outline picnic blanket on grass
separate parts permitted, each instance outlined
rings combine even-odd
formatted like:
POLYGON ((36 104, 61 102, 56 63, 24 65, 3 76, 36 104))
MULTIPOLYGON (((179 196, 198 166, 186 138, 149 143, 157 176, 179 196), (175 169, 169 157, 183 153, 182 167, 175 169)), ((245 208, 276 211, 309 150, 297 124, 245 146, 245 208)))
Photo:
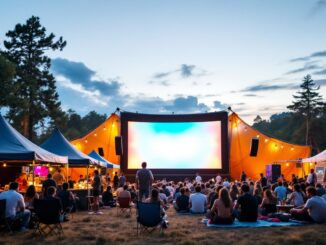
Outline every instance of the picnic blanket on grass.
POLYGON ((289 226, 300 226, 304 223, 292 221, 286 222, 271 222, 263 220, 257 220, 257 222, 241 222, 236 219, 235 219, 234 223, 230 225, 218 224, 209 224, 208 219, 203 219, 203 221, 202 222, 208 226, 206 227, 219 228, 234 228, 253 227, 270 227, 289 226))

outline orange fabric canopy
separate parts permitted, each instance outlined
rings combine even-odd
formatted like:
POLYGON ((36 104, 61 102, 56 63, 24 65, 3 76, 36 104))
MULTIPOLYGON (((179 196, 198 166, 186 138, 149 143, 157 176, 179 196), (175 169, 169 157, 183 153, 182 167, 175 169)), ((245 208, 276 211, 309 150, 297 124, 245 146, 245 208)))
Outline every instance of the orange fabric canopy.
POLYGON ((247 176, 253 179, 258 179, 260 173, 266 173, 266 165, 276 163, 281 164, 281 173, 285 175, 286 179, 290 179, 292 173, 301 176, 307 173, 310 166, 305 164, 301 168, 299 161, 295 161, 309 156, 311 152, 311 147, 292 144, 270 137, 254 129, 243 121, 236 113, 232 113, 229 117, 229 123, 228 127, 229 135, 229 158, 231 178, 234 179, 239 179, 242 171, 246 172, 247 176), (250 154, 251 142, 252 138, 259 138, 259 144, 258 151, 256 157, 250 157, 249 152, 250 154))

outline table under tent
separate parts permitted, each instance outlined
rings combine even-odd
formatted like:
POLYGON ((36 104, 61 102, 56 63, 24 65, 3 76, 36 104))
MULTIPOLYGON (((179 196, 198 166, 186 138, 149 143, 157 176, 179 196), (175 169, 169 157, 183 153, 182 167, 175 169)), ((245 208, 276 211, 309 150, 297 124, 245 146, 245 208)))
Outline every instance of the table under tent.
MULTIPOLYGON (((27 181, 29 185, 34 184, 35 186, 35 170, 37 166, 44 166, 48 167, 53 166, 63 167, 68 165, 68 158, 63 155, 57 155, 46 150, 36 145, 23 136, 15 129, 0 115, 0 160, 1 164, 0 169, 1 169, 0 184, 5 185, 12 181, 15 181, 17 173, 18 174, 25 170, 27 175, 27 181)), ((41 187, 40 183, 37 183, 36 187, 37 191, 40 191, 41 187)))

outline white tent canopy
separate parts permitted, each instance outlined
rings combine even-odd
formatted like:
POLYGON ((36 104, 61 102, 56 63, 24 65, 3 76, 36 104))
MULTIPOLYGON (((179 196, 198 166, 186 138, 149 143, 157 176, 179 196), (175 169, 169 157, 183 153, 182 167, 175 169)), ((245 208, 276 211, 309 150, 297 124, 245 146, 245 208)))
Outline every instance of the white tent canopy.
POLYGON ((302 162, 316 162, 316 163, 320 162, 324 162, 325 161, 326 163, 326 150, 323 151, 316 155, 312 157, 303 159, 302 158, 302 162))

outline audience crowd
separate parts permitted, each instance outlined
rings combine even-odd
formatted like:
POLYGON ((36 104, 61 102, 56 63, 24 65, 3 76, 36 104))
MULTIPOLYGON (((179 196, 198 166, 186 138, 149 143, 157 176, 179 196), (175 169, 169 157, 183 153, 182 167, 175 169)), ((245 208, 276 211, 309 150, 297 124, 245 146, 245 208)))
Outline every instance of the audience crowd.
MULTIPOLYGON (((326 189, 321 183, 317 183, 317 179, 313 169, 306 178, 299 178, 293 174, 291 180, 286 180, 282 175, 277 181, 272 182, 262 174, 257 181, 248 178, 245 172, 241 173, 240 180, 230 181, 226 178, 218 176, 205 182, 198 172, 193 180, 187 179, 177 182, 164 180, 155 180, 150 170, 146 169, 146 162, 142 167, 136 174, 136 183, 130 183, 122 173, 120 177, 115 173, 112 183, 109 176, 105 178, 106 183, 103 187, 102 178, 96 169, 92 178, 92 193, 94 200, 92 214, 101 214, 100 207, 116 207, 118 198, 128 198, 130 204, 140 201, 152 203, 153 202, 160 202, 162 217, 166 216, 165 211, 169 208, 173 208, 179 213, 201 214, 215 224, 232 224, 236 218, 240 221, 253 222, 267 217, 280 218, 284 214, 278 212, 280 208, 291 207, 287 211, 287 216, 296 220, 320 223, 326 223, 326 189)), ((45 199, 58 203, 62 220, 68 220, 68 214, 76 209, 76 203, 78 199, 69 189, 68 183, 63 181, 58 172, 55 181, 50 173, 43 183, 43 192, 37 194, 34 186, 28 186, 24 196, 19 193, 19 183, 11 182, 9 190, 0 194, 0 199, 6 199, 6 218, 13 219, 21 219, 21 231, 28 229, 33 211, 35 199, 45 199)))

